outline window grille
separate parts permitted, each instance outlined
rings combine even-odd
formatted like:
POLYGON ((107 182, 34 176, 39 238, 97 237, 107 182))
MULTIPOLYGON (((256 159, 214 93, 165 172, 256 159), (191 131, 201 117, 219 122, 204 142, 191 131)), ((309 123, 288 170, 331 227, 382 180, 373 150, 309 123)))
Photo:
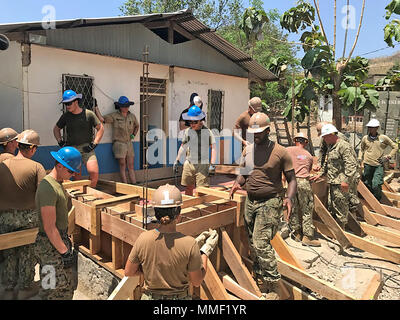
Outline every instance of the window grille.
POLYGON ((216 129, 219 131, 223 130, 222 129, 223 119, 223 110, 224 92, 222 91, 209 90, 208 93, 208 105, 207 120, 207 124, 209 129, 216 129))
POLYGON ((93 98, 93 86, 94 78, 86 75, 81 76, 77 75, 63 74, 62 79, 63 77, 63 92, 67 90, 73 90, 78 94, 82 94, 82 99, 80 103, 81 107, 86 109, 93 110, 94 99, 93 98))

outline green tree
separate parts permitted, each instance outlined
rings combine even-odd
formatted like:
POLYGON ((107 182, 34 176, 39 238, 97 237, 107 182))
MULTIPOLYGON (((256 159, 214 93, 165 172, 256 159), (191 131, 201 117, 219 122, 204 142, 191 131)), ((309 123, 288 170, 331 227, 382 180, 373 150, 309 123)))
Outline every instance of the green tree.
MULTIPOLYGON (((392 47, 394 47, 393 39, 394 40, 398 42, 400 41, 400 20, 398 19, 393 19, 385 26, 384 31, 384 39, 387 44, 392 47)), ((393 0, 385 7, 386 11, 386 18, 388 21, 391 17, 393 13, 394 14, 400 15, 400 0, 393 0)))
MULTIPOLYGON (((299 0, 296 7, 290 9, 281 16, 281 27, 291 32, 302 32, 300 39, 305 54, 301 62, 304 72, 304 78, 296 80, 294 93, 299 117, 307 113, 312 101, 317 101, 320 94, 332 96, 333 106, 333 121, 340 131, 342 126, 341 115, 342 108, 353 108, 357 104, 357 111, 364 108, 375 109, 378 105, 378 93, 373 85, 364 84, 368 74, 368 60, 360 57, 352 57, 353 53, 358 41, 365 7, 365 0, 362 3, 361 16, 356 36, 350 53, 346 55, 347 31, 345 35, 345 44, 342 56, 337 58, 336 45, 336 12, 337 0, 334 0, 334 32, 332 45, 328 40, 321 17, 318 0, 313 0, 313 5, 306 0, 299 0), (314 22, 318 16, 319 26, 314 22)), ((284 114, 290 117, 291 111, 292 91, 288 90, 287 96, 288 104, 284 114)))

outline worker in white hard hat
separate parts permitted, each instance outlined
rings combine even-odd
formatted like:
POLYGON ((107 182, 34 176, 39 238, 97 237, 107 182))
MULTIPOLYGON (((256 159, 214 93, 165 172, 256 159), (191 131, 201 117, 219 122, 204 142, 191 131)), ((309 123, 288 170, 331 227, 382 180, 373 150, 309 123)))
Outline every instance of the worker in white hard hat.
POLYGON ((308 143, 308 139, 301 131, 294 136, 295 146, 288 147, 287 150, 291 157, 295 171, 297 184, 297 192, 294 200, 293 213, 290 219, 290 226, 293 231, 293 237, 295 241, 300 242, 300 241, 305 245, 320 247, 321 243, 315 238, 315 228, 313 223, 314 200, 310 180, 310 171, 312 170, 313 162, 313 157, 306 149, 308 143))
MULTIPOLYGON (((40 144, 39 134, 32 130, 26 130, 17 136, 17 140, 19 153, 14 157, 9 158, 0 163, 0 175, 1 179, 0 188, 0 234, 10 233, 38 227, 39 223, 39 216, 35 202, 35 195, 39 184, 46 174, 43 166, 39 163, 31 160, 40 144)), ((34 244, 29 244, 4 250, 5 261, 2 269, 2 282, 5 289, 3 300, 25 300, 37 294, 39 288, 34 284, 35 268, 37 261, 34 251, 34 244)))
POLYGON ((349 206, 350 198, 349 190, 353 182, 357 177, 357 161, 352 150, 352 146, 344 140, 339 138, 337 128, 331 124, 325 124, 321 130, 321 136, 325 141, 328 146, 327 159, 322 174, 327 177, 327 182, 329 186, 329 193, 328 198, 330 211, 336 218, 338 223, 343 230, 347 223, 350 210, 349 206))
POLYGON ((363 162, 364 166, 364 170, 362 176, 363 181, 376 198, 378 200, 380 200, 382 196, 382 185, 384 182, 384 170, 383 163, 395 157, 398 150, 398 145, 389 138, 388 136, 377 133, 381 123, 376 119, 374 118, 367 123, 368 132, 369 133, 362 138, 359 154, 359 160, 363 162), (389 146, 392 150, 388 155, 385 151, 389 146))
POLYGON ((181 212, 182 200, 182 195, 177 187, 166 184, 160 187, 153 193, 152 202, 159 225, 156 229, 150 230, 141 234, 136 241, 128 258, 125 269, 125 276, 135 276, 142 273, 144 277, 144 290, 141 300, 191 300, 192 298, 189 293, 189 281, 196 287, 200 286, 207 271, 208 258, 218 243, 218 233, 214 230, 206 230, 195 239, 190 236, 186 236, 175 229, 181 212))
POLYGON ((280 220, 285 214, 285 221, 289 221, 297 188, 296 178, 291 157, 285 148, 269 139, 270 129, 270 119, 265 113, 257 112, 250 118, 248 132, 254 135, 254 143, 244 149, 240 163, 240 172, 230 193, 231 199, 237 190, 242 188, 247 191, 246 205, 244 216, 245 227, 247 232, 253 260, 253 272, 257 282, 266 295, 266 300, 280 300, 279 282, 281 278, 277 265, 277 261, 271 242, 277 233, 280 220), (285 193, 282 182, 282 173, 288 182, 287 193, 285 193), (284 213, 284 206, 288 210, 284 213))

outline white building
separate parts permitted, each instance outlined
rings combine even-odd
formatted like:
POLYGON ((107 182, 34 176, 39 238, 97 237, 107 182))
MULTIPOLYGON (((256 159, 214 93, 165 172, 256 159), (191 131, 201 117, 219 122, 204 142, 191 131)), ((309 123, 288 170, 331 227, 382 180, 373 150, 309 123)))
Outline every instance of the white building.
MULTIPOLYGON (((246 110, 250 94, 249 85, 251 81, 276 81, 276 77, 244 53, 234 47, 200 22, 187 10, 175 13, 96 19, 85 19, 57 21, 55 29, 44 30, 40 22, 9 24, 0 25, 0 32, 6 34, 11 41, 9 49, 0 53, 0 127, 11 127, 18 131, 32 129, 38 132, 42 143, 35 158, 48 169, 54 164, 49 152, 58 149, 52 130, 63 111, 60 103, 63 90, 72 89, 84 95, 83 106, 91 109, 94 97, 103 115, 115 111, 114 102, 123 94, 136 103, 130 109, 140 122, 143 67, 143 49, 148 45, 149 76, 151 84, 149 106, 149 129, 158 128, 169 134, 166 140, 166 157, 170 159, 168 145, 169 139, 176 137, 176 121, 183 110, 189 106, 189 95, 196 91, 203 99, 209 128, 231 129, 238 115, 246 110)), ((104 137, 96 149, 101 175, 118 172, 118 164, 112 153, 111 128, 106 124, 104 137)), ((141 170, 142 137, 138 134, 134 141, 135 157, 135 170, 141 170)), ((160 164, 153 171, 158 178, 171 177, 171 165, 160 164)), ((231 135, 219 138, 226 143, 232 143, 231 135)), ((232 157, 224 157, 226 163, 232 163, 232 157)), ((176 153, 176 147, 173 143, 171 152, 176 153)))

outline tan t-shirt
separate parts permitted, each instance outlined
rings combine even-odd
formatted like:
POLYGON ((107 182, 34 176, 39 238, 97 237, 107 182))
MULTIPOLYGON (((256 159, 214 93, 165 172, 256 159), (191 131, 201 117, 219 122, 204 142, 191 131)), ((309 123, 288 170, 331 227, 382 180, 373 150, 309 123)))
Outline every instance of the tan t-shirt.
POLYGON ((0 165, 0 210, 15 209, 20 210, 35 209, 35 194, 39 184, 46 174, 43 166, 39 163, 29 159, 17 159, 15 157, 3 161, 0 165))
POLYGON ((282 176, 282 172, 287 172, 294 169, 293 167, 292 160, 287 150, 282 146, 269 140, 266 143, 258 145, 254 144, 246 147, 243 152, 240 165, 243 167, 240 175, 247 176, 245 188, 249 196, 259 200, 282 194, 283 193, 282 176))
POLYGON ((398 148, 397 144, 391 140, 388 136, 381 134, 380 133, 374 141, 367 135, 362 138, 359 154, 359 159, 363 160, 367 164, 373 166, 379 166, 380 164, 378 160, 383 157, 385 153, 385 150, 389 145, 392 149, 389 155, 393 158, 397 152, 398 148))
POLYGON ((130 135, 138 131, 139 124, 134 114, 129 111, 125 118, 119 110, 108 115, 104 116, 104 123, 111 123, 113 128, 113 141, 125 142, 129 142, 131 140, 130 135))
POLYGON ((8 159, 10 159, 14 157, 15 156, 9 153, 5 152, 3 153, 1 153, 0 156, 0 163, 8 159))
POLYGON ((174 233, 160 233, 156 230, 151 230, 141 234, 136 241, 129 256, 129 260, 133 263, 142 265, 144 276, 144 289, 160 294, 177 294, 185 292, 189 286, 188 272, 193 272, 201 269, 202 263, 199 246, 194 238, 178 232, 174 233))
POLYGON ((235 123, 234 128, 235 129, 240 129, 242 130, 241 135, 242 135, 242 139, 246 140, 246 136, 247 130, 249 126, 250 119, 251 117, 247 110, 239 116, 235 123))
MULTIPOLYGON (((38 188, 36 195, 36 205, 39 211, 40 211, 42 207, 47 207, 47 206, 56 208, 56 225, 57 229, 61 231, 65 231, 68 227, 68 198, 62 184, 49 175, 47 175, 41 182, 38 188)), ((42 233, 44 230, 41 213, 39 215, 39 228, 42 233)))
POLYGON ((287 150, 290 155, 292 159, 293 166, 295 170, 296 177, 299 178, 308 178, 310 175, 310 171, 312 170, 313 162, 313 157, 308 151, 301 147, 297 146, 292 146, 294 147, 288 147, 287 150))

